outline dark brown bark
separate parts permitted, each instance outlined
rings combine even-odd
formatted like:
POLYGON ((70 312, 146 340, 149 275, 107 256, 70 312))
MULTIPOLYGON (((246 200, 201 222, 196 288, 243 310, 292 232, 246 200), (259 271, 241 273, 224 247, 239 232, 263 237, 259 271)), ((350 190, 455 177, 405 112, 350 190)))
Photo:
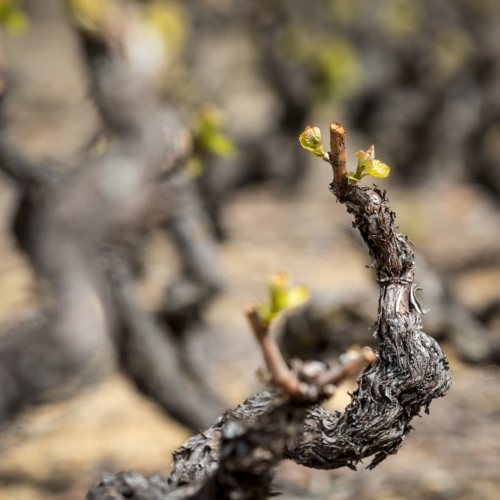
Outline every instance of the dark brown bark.
POLYGON ((395 215, 388 207, 386 195, 377 188, 350 186, 344 172, 335 166, 342 163, 343 138, 338 136, 338 127, 332 123, 332 141, 342 144, 331 159, 334 170, 333 192, 354 216, 353 226, 358 229, 368 248, 377 272, 377 280, 380 286, 380 297, 376 333, 379 339, 379 361, 370 366, 360 377, 358 388, 344 414, 339 417, 330 415, 321 408, 314 409, 307 420, 303 439, 288 455, 298 463, 319 468, 335 468, 346 465, 353 466, 363 458, 375 455, 370 467, 374 467, 389 455, 397 452, 406 434, 411 431, 410 420, 424 408, 427 412, 433 398, 443 396, 452 384, 445 356, 436 341, 423 332, 420 318, 421 310, 415 296, 414 273, 414 255, 409 238, 396 232, 395 215))
MULTIPOLYGON (((272 480, 275 467, 283 457, 288 439, 300 432, 307 405, 288 400, 278 402, 274 408, 270 408, 272 396, 268 394, 264 406, 266 410, 258 419, 250 422, 243 413, 237 420, 237 411, 226 414, 221 420, 213 444, 214 450, 220 440, 223 452, 213 457, 214 467, 208 477, 200 468, 200 481, 190 481, 185 485, 180 477, 175 486, 172 480, 167 481, 159 476, 144 477, 135 472, 124 472, 114 475, 106 475, 92 489, 87 496, 86 500, 100 500, 104 499, 163 500, 186 499, 197 500, 266 500, 272 493, 272 480)), ((199 459, 201 467, 204 462, 204 455, 210 452, 205 443, 200 447, 196 446, 198 435, 189 441, 197 448, 197 454, 190 459, 199 459)), ((184 454, 181 447, 176 456, 184 454)))
MULTIPOLYGON (((297 439, 302 429, 308 408, 313 404, 320 402, 332 394, 332 383, 338 383, 356 371, 375 355, 370 351, 361 351, 358 356, 346 363, 339 369, 332 371, 325 364, 316 362, 295 362, 292 368, 279 369, 276 373, 276 358, 280 358, 280 354, 266 344, 262 348, 268 366, 278 387, 274 394, 264 393, 256 395, 235 410, 225 414, 207 434, 203 433, 190 439, 174 456, 180 468, 173 471, 167 483, 157 476, 147 478, 127 472, 105 477, 89 492, 87 500, 98 500, 108 495, 112 498, 153 498, 164 499, 179 498, 203 500, 217 499, 222 500, 264 500, 272 496, 272 482, 275 467, 284 458, 288 445, 297 439), (211 474, 199 467, 206 461, 208 455, 214 468, 211 474), (253 412, 257 408, 261 409, 256 418, 247 411, 253 412), (192 473, 196 474, 200 473, 200 480, 193 480, 192 473), (185 469, 186 459, 193 468, 185 469), (279 382, 275 376, 282 371, 287 373, 279 376, 279 382), (219 453, 211 456, 211 452, 217 448, 219 453), (289 384, 293 379, 297 384, 289 384)), ((254 326, 254 333, 261 338, 268 335, 257 321, 253 323, 251 311, 248 315, 254 326)))

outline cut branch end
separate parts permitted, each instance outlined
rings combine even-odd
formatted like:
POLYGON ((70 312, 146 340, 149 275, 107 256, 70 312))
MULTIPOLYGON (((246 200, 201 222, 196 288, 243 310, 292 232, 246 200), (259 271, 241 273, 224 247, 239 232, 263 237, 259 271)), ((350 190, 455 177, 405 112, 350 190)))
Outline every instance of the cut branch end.
POLYGON ((345 132, 343 126, 333 120, 330 125, 330 143, 331 153, 330 160, 333 170, 334 179, 333 184, 336 194, 341 202, 349 189, 346 167, 345 132))

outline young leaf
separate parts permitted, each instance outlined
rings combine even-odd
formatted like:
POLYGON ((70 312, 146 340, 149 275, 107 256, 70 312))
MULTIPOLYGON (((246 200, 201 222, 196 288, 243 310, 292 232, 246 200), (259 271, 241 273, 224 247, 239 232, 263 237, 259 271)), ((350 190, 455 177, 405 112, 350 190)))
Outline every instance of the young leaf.
POLYGON ((386 164, 376 159, 374 159, 372 163, 371 167, 367 167, 366 170, 367 175, 370 175, 374 177, 381 178, 387 178, 390 172, 390 167, 386 164))
POLYGON ((307 126, 304 131, 299 137, 299 141, 302 147, 310 152, 314 156, 325 159, 329 158, 323 147, 321 137, 321 130, 317 127, 313 127, 307 126))
POLYGON ((285 308, 287 304, 287 292, 289 284, 289 278, 287 272, 279 272, 271 276, 268 287, 270 298, 270 307, 273 312, 276 313, 285 308))
POLYGON ((304 286, 295 286, 290 289, 288 293, 287 302, 287 307, 293 308, 299 306, 303 304, 309 300, 309 293, 308 289, 304 286))
POLYGON ((290 281, 288 273, 284 272, 279 272, 272 275, 269 281, 268 289, 270 300, 269 304, 259 304, 258 309, 259 315, 266 324, 269 324, 279 312, 292 307, 296 307, 306 302, 309 298, 309 291, 303 286, 290 287, 290 281))
POLYGON ((356 152, 356 156, 358 157, 358 164, 356 173, 348 173, 347 175, 349 182, 353 185, 359 182, 364 177, 368 175, 379 178, 384 178, 389 175, 390 169, 388 165, 374 158, 374 146, 373 145, 366 151, 361 150, 356 152))
POLYGON ((98 0, 68 0, 71 15, 78 26, 80 28, 93 33, 102 31, 106 25, 106 21, 111 2, 105 2, 98 0))
POLYGON ((366 152, 361 150, 355 153, 358 158, 358 169, 361 168, 365 168, 369 166, 370 166, 374 159, 374 145, 372 145, 366 152))

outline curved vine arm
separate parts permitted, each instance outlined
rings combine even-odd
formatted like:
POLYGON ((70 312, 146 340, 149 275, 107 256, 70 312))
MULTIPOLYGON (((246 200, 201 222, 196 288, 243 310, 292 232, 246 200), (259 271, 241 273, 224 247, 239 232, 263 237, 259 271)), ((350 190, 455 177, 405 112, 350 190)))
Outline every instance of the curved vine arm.
MULTIPOLYGON (((347 466, 353 468, 362 459, 375 455, 370 467, 374 467, 389 455, 397 452, 404 438, 412 429, 410 422, 424 407, 426 413, 432 400, 443 396, 452 385, 446 358, 436 341, 424 333, 421 322, 421 309, 415 296, 414 271, 414 255, 410 238, 396 232, 395 213, 390 210, 387 197, 376 187, 362 187, 350 184, 347 177, 345 149, 345 131, 340 124, 333 122, 330 127, 331 151, 328 159, 333 169, 334 179, 330 186, 332 192, 354 217, 353 226, 358 229, 369 250, 380 287, 379 307, 376 333, 379 339, 378 360, 364 371, 350 403, 343 414, 331 413, 317 405, 309 410, 301 438, 287 449, 287 457, 300 464, 314 468, 331 469, 347 466)), ((205 471, 213 467, 211 462, 218 460, 219 442, 215 437, 224 423, 220 423, 191 440, 175 454, 171 478, 173 483, 187 483, 193 480, 200 480, 205 471), (192 458, 202 448, 211 451, 204 454, 202 464, 192 458)), ((255 395, 233 412, 237 418, 252 419, 265 412, 267 396, 255 395)))
POLYGON ((330 414, 319 407, 311 410, 301 442, 289 452, 289 457, 298 463, 316 468, 329 469, 345 466, 352 466, 364 458, 375 455, 370 467, 374 467, 389 455, 397 452, 404 438, 412 429, 410 421, 424 408, 427 413, 432 399, 443 396, 452 385, 446 358, 436 341, 423 332, 421 320, 421 309, 415 296, 414 271, 415 263, 411 240, 406 236, 396 232, 395 213, 390 210, 387 197, 376 187, 359 187, 348 182, 345 165, 345 131, 339 123, 331 122, 331 158, 334 180, 331 186, 332 192, 354 217, 353 227, 357 228, 369 250, 380 287, 379 307, 376 334, 379 339, 378 361, 367 368, 360 378, 358 388, 345 412, 340 417, 330 414))
MULTIPOLYGON (((359 230, 368 248, 380 287, 380 294, 376 332, 379 339, 377 358, 361 375, 351 401, 343 414, 328 412, 310 399, 304 413, 296 410, 304 407, 304 401, 297 397, 292 397, 284 404, 276 406, 276 397, 267 392, 253 395, 237 408, 226 413, 209 429, 193 437, 174 453, 172 471, 167 483, 163 482, 164 491, 154 498, 165 500, 172 498, 209 499, 214 484, 226 486, 223 491, 217 490, 217 498, 267 498, 267 496, 237 496, 235 492, 254 491, 243 487, 241 480, 254 470, 256 455, 270 458, 260 475, 254 476, 253 488, 264 485, 265 494, 269 493, 270 471, 280 458, 287 458, 306 466, 321 469, 332 469, 346 466, 353 468, 364 458, 374 456, 369 468, 375 467, 390 454, 396 453, 405 437, 412 429, 410 422, 423 408, 427 412, 432 399, 444 396, 452 384, 446 358, 436 341, 423 332, 420 316, 422 312, 415 295, 414 272, 414 255, 410 238, 396 232, 395 214, 390 210, 386 196, 376 187, 360 187, 349 182, 345 157, 345 132, 340 124, 331 122, 331 153, 322 156, 333 166, 334 179, 330 186, 332 192, 354 217, 353 226, 359 230), (283 411, 287 414, 295 430, 287 434, 283 411), (276 442, 282 443, 285 436, 284 446, 276 451, 276 442), (269 440, 260 439, 267 431, 269 440), (274 428, 274 439, 268 432, 274 428), (239 431, 228 437, 235 428, 239 431)), ((267 358, 264 343, 260 341, 268 366, 281 381, 280 387, 290 394, 296 394, 297 388, 285 367, 267 358)), ((106 487, 115 493, 114 485, 123 485, 127 473, 123 473, 95 486, 88 498, 92 500, 103 498, 99 493, 106 487)), ((146 484, 157 485, 158 478, 145 478, 146 484)), ((129 493, 126 498, 143 498, 129 493)))

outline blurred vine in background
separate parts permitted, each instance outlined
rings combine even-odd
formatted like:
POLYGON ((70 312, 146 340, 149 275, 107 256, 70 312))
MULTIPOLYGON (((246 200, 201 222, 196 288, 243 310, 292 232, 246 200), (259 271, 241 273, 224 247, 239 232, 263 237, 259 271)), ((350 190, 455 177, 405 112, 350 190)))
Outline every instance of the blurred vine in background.
POLYGON ((67 0, 73 19, 79 28, 94 33, 103 33, 107 25, 112 22, 118 25, 124 12, 124 5, 129 9, 133 10, 141 35, 148 34, 148 38, 156 37, 162 51, 162 57, 168 63, 177 57, 185 43, 189 32, 189 17, 182 2, 175 0, 148 0, 141 2, 125 4, 119 0, 67 0))

